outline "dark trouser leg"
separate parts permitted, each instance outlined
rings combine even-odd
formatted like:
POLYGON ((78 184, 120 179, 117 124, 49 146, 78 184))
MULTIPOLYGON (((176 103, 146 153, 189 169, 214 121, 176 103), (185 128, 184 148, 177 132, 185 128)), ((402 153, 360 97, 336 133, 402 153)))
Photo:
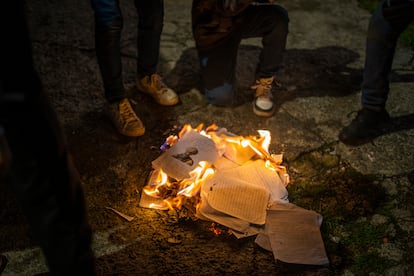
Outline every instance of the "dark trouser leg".
POLYGON ((256 37, 262 37, 263 49, 261 53, 257 70, 258 77, 270 77, 275 75, 281 66, 283 59, 283 55, 286 47, 286 43, 288 32, 288 26, 289 22, 288 13, 282 6, 261 7, 253 6, 248 8, 244 17, 242 26, 241 26, 243 38, 256 37))
POLYGON ((22 1, 0 1, 0 18, 7 18, 1 12, 7 13, 8 25, 0 23, 0 36, 8 38, 8 43, 4 44, 4 51, 0 52, 0 84, 0 122, 4 128, 6 137, 12 157, 10 170, 7 179, 17 198, 36 238, 44 253, 49 267, 53 275, 94 275, 94 265, 91 247, 91 230, 87 220, 83 194, 79 178, 73 165, 70 161, 57 119, 49 104, 46 100, 48 96, 42 93, 40 82, 34 71, 31 54, 31 50, 22 1))
POLYGON ((138 12, 138 24, 137 47, 138 51, 137 72, 138 79, 144 76, 153 74, 157 72, 157 67, 159 59, 160 39, 163 27, 164 9, 163 0, 135 0, 135 5, 138 12))
POLYGON ((207 101, 212 104, 222 106, 232 106, 234 102, 234 96, 235 71, 238 47, 240 42, 239 37, 233 37, 230 41, 230 39, 224 44, 220 45, 209 51, 199 51, 198 53, 200 62, 202 85, 207 101))
POLYGON ((6 136, 11 150, 13 161, 10 173, 10 183, 22 208, 23 212, 27 218, 35 238, 39 243, 45 255, 50 271, 55 275, 90 275, 94 274, 93 254, 90 247, 91 243, 91 230, 87 220, 84 197, 79 178, 66 150, 62 135, 59 131, 55 115, 41 98, 32 98, 27 104, 16 109, 16 113, 26 114, 26 116, 15 116, 5 126, 6 136))
POLYGON ((384 110, 389 91, 389 83, 388 76, 391 70, 396 44, 400 34, 407 27, 410 22, 414 20, 414 2, 407 1, 392 1, 384 0, 370 19, 368 30, 366 48, 366 56, 362 87, 362 105, 366 108, 376 111, 384 110))
POLYGON ((217 47, 207 51, 198 50, 202 77, 202 82, 205 94, 209 103, 219 105, 232 106, 235 94, 234 88, 235 84, 235 71, 237 59, 237 53, 240 42, 242 38, 257 37, 263 36, 263 50, 260 57, 258 71, 258 77, 267 77, 274 76, 281 64, 283 53, 285 49, 289 21, 286 10, 279 6, 271 7, 258 7, 250 6, 243 14, 242 19, 243 21, 236 30, 227 37, 225 43, 219 43, 217 47))
POLYGON ((95 13, 95 41, 97 58, 104 86, 105 95, 109 103, 118 101, 125 98, 125 90, 123 85, 122 68, 120 39, 123 26, 123 20, 118 0, 90 0, 95 13))

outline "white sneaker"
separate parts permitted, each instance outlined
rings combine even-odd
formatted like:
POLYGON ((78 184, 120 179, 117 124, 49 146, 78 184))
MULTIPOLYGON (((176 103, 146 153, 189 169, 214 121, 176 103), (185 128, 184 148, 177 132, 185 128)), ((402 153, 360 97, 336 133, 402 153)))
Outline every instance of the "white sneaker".
POLYGON ((179 102, 179 98, 175 92, 165 84, 163 82, 159 74, 153 74, 150 76, 145 76, 144 78, 137 80, 137 89, 143 92, 151 95, 155 100, 158 103, 165 106, 171 106, 176 104, 179 102))
POLYGON ((274 80, 274 76, 269 78, 261 78, 257 80, 255 85, 251 86, 252 89, 256 90, 255 97, 253 104, 253 111, 256 115, 264 117, 269 117, 273 115, 274 111, 273 97, 272 90, 272 84, 274 80))

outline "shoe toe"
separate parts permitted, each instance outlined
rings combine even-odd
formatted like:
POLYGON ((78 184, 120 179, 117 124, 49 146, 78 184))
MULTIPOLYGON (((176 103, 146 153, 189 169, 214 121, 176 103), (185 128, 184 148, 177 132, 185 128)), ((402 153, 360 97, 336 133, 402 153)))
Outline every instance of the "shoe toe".
POLYGON ((130 128, 126 129, 122 132, 123 135, 131 137, 136 137, 144 135, 145 131, 145 129, 146 128, 137 126, 137 127, 130 128))
POLYGON ((259 97, 259 98, 256 99, 255 103, 256 107, 262 110, 267 111, 272 109, 273 107, 273 103, 268 99, 267 98, 263 99, 259 97))
POLYGON ((177 94, 171 89, 170 88, 166 88, 161 94, 159 98, 159 102, 160 104, 169 106, 170 105, 174 105, 178 103, 179 102, 179 98, 177 94))
POLYGON ((269 103, 267 103, 260 105, 259 105, 257 100, 253 102, 253 111, 257 116, 264 117, 270 117, 272 116, 274 112, 274 108, 273 103, 267 104, 269 103), (265 109, 266 108, 268 109, 265 109))

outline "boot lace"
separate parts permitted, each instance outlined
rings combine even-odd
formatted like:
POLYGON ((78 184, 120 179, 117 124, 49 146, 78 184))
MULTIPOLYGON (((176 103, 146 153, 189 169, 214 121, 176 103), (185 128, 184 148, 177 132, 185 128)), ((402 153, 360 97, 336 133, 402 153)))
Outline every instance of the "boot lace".
POLYGON ((127 124, 128 124, 136 120, 136 116, 131 106, 127 100, 123 100, 119 105, 119 108, 121 116, 123 117, 126 123, 127 124))
POLYGON ((156 89, 156 91, 158 91, 162 93, 168 92, 168 88, 164 82, 162 80, 161 76, 157 74, 153 74, 151 77, 151 81, 154 86, 156 89))
POLYGON ((271 95, 272 83, 274 79, 275 78, 261 78, 258 80, 256 80, 256 84, 250 87, 256 91, 255 93, 255 97, 262 97, 260 96, 266 97, 270 97, 271 95))

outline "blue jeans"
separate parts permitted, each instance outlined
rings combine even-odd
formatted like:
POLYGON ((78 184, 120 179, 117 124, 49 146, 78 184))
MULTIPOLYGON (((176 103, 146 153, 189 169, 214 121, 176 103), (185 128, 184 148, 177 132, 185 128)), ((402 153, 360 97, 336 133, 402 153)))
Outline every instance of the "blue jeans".
POLYGON ((280 6, 274 6, 270 7, 250 6, 240 16, 241 23, 236 30, 230 33, 223 41, 211 49, 206 50, 198 49, 204 93, 209 103, 221 106, 229 106, 233 105, 235 94, 235 73, 238 48, 242 39, 254 37, 262 37, 262 49, 257 70, 257 77, 271 77, 275 75, 281 65, 288 32, 288 24, 289 20, 287 11, 280 6))
POLYGON ((371 17, 368 29, 366 47, 366 53, 365 66, 363 75, 362 92, 361 102, 364 107, 371 110, 378 111, 384 110, 389 92, 389 81, 388 77, 391 70, 393 60, 397 41, 400 35, 414 19, 414 1, 406 0, 384 0, 378 7, 376 11, 371 17))
MULTIPOLYGON (((95 40, 97 57, 103 81, 106 99, 110 102, 118 101, 125 98, 125 90, 123 85, 121 51, 121 34, 123 27, 123 18, 119 4, 119 0, 91 0, 91 4, 94 11, 95 21, 95 40)), ((138 14, 137 35, 137 49, 138 53, 137 66, 137 77, 141 78, 156 72, 159 58, 160 38, 163 26, 164 12, 164 4, 163 0, 135 0, 134 2, 138 14)))

